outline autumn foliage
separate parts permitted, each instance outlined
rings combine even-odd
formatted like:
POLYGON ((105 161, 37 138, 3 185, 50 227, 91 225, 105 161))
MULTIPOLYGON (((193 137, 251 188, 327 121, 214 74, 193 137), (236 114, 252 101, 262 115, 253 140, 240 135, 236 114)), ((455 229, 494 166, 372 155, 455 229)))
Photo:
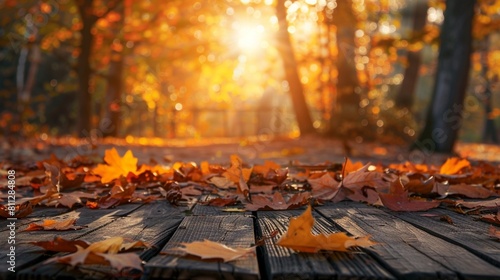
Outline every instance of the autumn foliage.
MULTIPOLYGON (((500 225, 500 215, 490 213, 500 205, 498 183, 500 179, 500 167, 484 162, 471 162, 462 158, 451 158, 439 166, 405 163, 388 165, 353 162, 348 159, 342 164, 325 163, 316 165, 305 165, 295 162, 285 167, 271 161, 254 165, 247 164, 237 155, 231 155, 227 164, 203 162, 199 165, 193 162, 175 162, 169 165, 155 163, 138 165, 138 160, 131 151, 126 151, 123 156, 114 148, 105 151, 103 162, 96 162, 96 158, 77 157, 67 162, 53 156, 30 167, 11 163, 4 163, 1 170, 15 169, 18 176, 17 185, 19 197, 14 212, 17 218, 29 217, 33 209, 40 206, 73 208, 106 209, 129 203, 147 203, 162 201, 176 205, 189 205, 201 199, 200 204, 226 208, 230 211, 268 211, 307 208, 301 216, 292 218, 286 232, 276 233, 280 238, 274 243, 300 252, 314 253, 322 250, 347 251, 353 247, 369 247, 377 243, 368 237, 353 237, 343 232, 313 234, 312 229, 314 222, 312 205, 319 207, 325 203, 335 203, 341 201, 356 201, 393 211, 423 211, 438 207, 449 207, 464 214, 473 211, 480 214, 479 218, 492 224, 500 225)), ((73 266, 89 264, 109 265, 119 270, 126 268, 142 269, 141 261, 136 254, 126 252, 131 249, 148 247, 143 241, 125 242, 120 236, 92 244, 82 240, 68 241, 57 237, 52 241, 40 241, 32 243, 54 252, 65 252, 70 254, 52 258, 47 262, 57 262, 73 266)), ((183 244, 175 250, 182 253, 198 256, 202 259, 219 259, 231 261, 254 253, 254 248, 233 248, 207 240, 202 240, 183 244)), ((30 224, 22 230, 29 231, 41 230, 48 231, 79 230, 78 217, 71 217, 65 220, 48 219, 30 224)), ((498 238, 498 231, 493 225, 488 234, 493 238, 498 238)), ((1 217, 10 217, 3 203, 0 209, 1 217)))

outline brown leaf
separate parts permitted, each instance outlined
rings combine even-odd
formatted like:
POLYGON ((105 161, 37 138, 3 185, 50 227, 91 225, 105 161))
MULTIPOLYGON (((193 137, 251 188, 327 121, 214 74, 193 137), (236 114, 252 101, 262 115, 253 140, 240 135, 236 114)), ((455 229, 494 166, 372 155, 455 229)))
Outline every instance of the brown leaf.
POLYGON ((311 231, 315 221, 312 215, 311 206, 309 206, 303 214, 297 217, 292 218, 286 233, 281 237, 277 244, 297 251, 313 253, 323 250, 338 251, 348 251, 349 248, 354 246, 367 247, 375 245, 376 243, 370 240, 368 236, 356 239, 356 238, 348 236, 343 232, 328 234, 321 234, 313 235, 311 231))
POLYGON ((8 205, 4 204, 0 205, 0 216, 6 218, 13 218, 11 217, 19 218, 23 218, 27 216, 32 213, 33 209, 33 205, 30 201, 26 201, 20 204, 16 204, 13 211, 10 210, 8 205), (13 216, 10 214, 14 214, 13 216))
POLYGON ((500 210, 495 214, 484 214, 480 215, 480 219, 487 222, 494 224, 500 225, 500 210))
POLYGON ((75 225, 77 219, 75 218, 68 218, 68 219, 57 221, 59 220, 46 219, 41 222, 43 223, 30 223, 24 231, 55 230, 59 231, 74 230, 78 230, 84 228, 81 226, 75 226, 74 223, 75 225))
POLYGON ((469 198, 486 198, 491 197, 493 193, 489 190, 480 185, 457 184, 456 184, 454 185, 449 185, 449 186, 446 192, 446 195, 452 195, 457 194, 462 195, 469 198))
POLYGON ((31 244, 44 248, 45 250, 57 252, 76 252, 77 250, 77 246, 81 247, 82 248, 86 248, 90 245, 88 243, 82 240, 66 240, 60 237, 56 236, 53 241, 44 241, 28 242, 31 244))
POLYGON ((232 197, 219 198, 215 198, 205 202, 199 202, 199 204, 206 205, 221 207, 234 205, 238 203, 238 201, 237 196, 230 196, 232 197))
POLYGON ((294 194, 287 202, 283 196, 280 192, 275 192, 272 199, 262 195, 254 195, 252 198, 252 203, 247 204, 244 208, 250 211, 265 210, 279 210, 294 209, 302 206, 307 204, 310 197, 310 194, 306 192, 294 194))
POLYGON ((180 243, 185 247, 177 247, 172 250, 178 250, 188 254, 200 257, 202 259, 221 259, 225 262, 233 261, 237 259, 251 254, 255 254, 255 247, 243 248, 233 248, 217 242, 210 241, 205 239, 204 241, 198 241, 187 243, 180 243))
POLYGON ((490 237, 496 239, 498 241, 500 241, 500 230, 496 229, 493 225, 490 225, 489 229, 488 233, 489 232, 490 237))
POLYGON ((438 201, 432 201, 410 200, 408 195, 408 191, 405 190, 400 180, 397 180, 391 184, 390 193, 379 193, 380 198, 384 206, 394 211, 425 211, 439 206, 440 202, 438 201))

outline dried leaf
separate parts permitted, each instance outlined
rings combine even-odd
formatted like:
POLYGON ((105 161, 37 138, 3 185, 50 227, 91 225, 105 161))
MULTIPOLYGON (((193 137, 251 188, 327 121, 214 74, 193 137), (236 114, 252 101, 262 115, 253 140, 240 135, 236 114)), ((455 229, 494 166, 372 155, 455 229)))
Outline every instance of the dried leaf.
POLYGON ((306 192, 294 194, 287 202, 283 196, 280 192, 275 192, 271 200, 265 196, 261 195, 254 195, 252 198, 252 203, 247 204, 244 208, 250 211, 265 210, 281 210, 294 209, 302 206, 307 204, 310 197, 310 194, 306 192))
POLYGON ((327 234, 321 234, 313 235, 311 231, 314 224, 314 219, 312 215, 311 205, 309 206, 303 214, 297 217, 292 218, 287 232, 281 237, 277 244, 297 251, 313 253, 323 250, 336 251, 348 251, 349 248, 354 246, 367 247, 375 245, 376 243, 370 240, 368 236, 359 238, 349 237, 346 233, 342 232, 327 234))
POLYGON ((78 230, 84 228, 81 226, 75 226, 74 223, 75 225, 77 219, 75 218, 68 218, 68 219, 57 221, 59 220, 46 219, 44 220, 40 223, 30 223, 24 231, 56 230, 59 231, 74 230, 78 230))
POLYGON ((33 205, 30 201, 26 201, 20 204, 16 204, 13 211, 10 210, 7 204, 4 204, 0 205, 0 216, 6 218, 11 218, 13 217, 18 218, 22 218, 27 216, 32 213, 33 209, 33 205), (14 214, 13 216, 10 214, 14 214))
POLYGON ((132 248, 147 247, 146 243, 139 241, 128 243, 124 243, 124 239, 121 237, 113 237, 108 239, 91 244, 86 247, 81 246, 78 244, 73 244, 77 250, 71 254, 59 257, 55 257, 48 260, 44 263, 49 263, 54 262, 68 264, 74 267, 81 264, 89 264, 108 265, 120 271, 124 268, 130 268, 137 269, 142 271, 142 261, 136 253, 118 253, 128 250, 132 248))
POLYGON ((77 245, 82 248, 86 248, 90 245, 88 243, 82 240, 66 240, 60 237, 56 236, 53 241, 44 241, 28 242, 31 244, 44 248, 45 250, 57 252, 76 252, 77 250, 77 245))
POLYGON ((104 161, 108 164, 98 164, 96 168, 93 169, 93 173, 97 175, 101 176, 101 183, 107 183, 113 180, 122 176, 126 177, 129 172, 136 173, 138 159, 133 156, 132 152, 129 149, 122 158, 114 147, 105 151, 104 161))
POLYGON ((397 180, 391 184, 390 193, 379 193, 380 198, 384 206, 394 211, 425 211, 439 206, 440 202, 438 201, 432 201, 410 200, 408 195, 408 191, 405 190, 401 181, 402 180, 397 180))
POLYGON ((439 172, 440 174, 449 175, 459 174, 462 169, 470 167, 470 163, 469 161, 465 159, 461 159, 456 157, 454 157, 447 159, 447 160, 441 167, 439 172))
POLYGON ((498 241, 500 241, 500 230, 496 229, 494 226, 490 225, 489 229, 488 233, 489 232, 490 237, 496 239, 498 241))
POLYGON ((210 241, 205 239, 204 241, 198 241, 187 243, 180 243, 185 247, 177 247, 172 250, 178 250, 188 254, 200 257, 202 259, 221 259, 226 262, 232 261, 237 259, 251 254, 255 254, 255 247, 243 248, 233 248, 217 242, 210 241))

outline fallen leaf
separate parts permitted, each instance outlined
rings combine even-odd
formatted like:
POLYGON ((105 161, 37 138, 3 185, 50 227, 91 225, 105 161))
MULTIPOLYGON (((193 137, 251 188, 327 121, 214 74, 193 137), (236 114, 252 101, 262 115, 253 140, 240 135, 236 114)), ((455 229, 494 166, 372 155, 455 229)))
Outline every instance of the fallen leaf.
POLYGON ((57 252, 76 252, 77 250, 77 245, 82 248, 86 248, 90 245, 88 243, 82 240, 66 240, 60 237, 56 236, 53 241, 44 241, 28 242, 31 244, 44 248, 45 250, 57 252))
POLYGON ((204 241, 198 241, 187 243, 180 243, 185 247, 178 247, 171 250, 178 250, 188 254, 200 257, 202 259, 221 259, 225 262, 233 261, 237 259, 251 254, 255 254, 255 247, 243 248, 233 248, 220 243, 204 239, 204 241))
POLYGON ((54 262, 68 264, 74 267, 81 264, 89 264, 108 265, 120 271, 124 268, 130 268, 137 269, 142 271, 142 261, 136 253, 119 253, 134 248, 148 247, 144 242, 140 241, 125 243, 123 237, 113 237, 108 239, 90 244, 86 247, 79 244, 72 244, 77 248, 76 252, 63 256, 57 256, 46 261, 45 263, 50 263, 54 262))
POLYGON ((414 200, 410 200, 408 195, 408 191, 404 189, 403 185, 401 180, 397 180, 391 184, 390 193, 379 193, 379 196, 384 206, 394 211, 425 211, 439 206, 441 202, 437 201, 430 201, 414 200))
POLYGON ((225 177, 221 177, 215 176, 211 178, 208 181, 217 187, 222 189, 235 188, 236 188, 236 184, 232 181, 225 177))
POLYGON ((304 192, 295 194, 286 202, 283 196, 280 192, 274 192, 272 199, 267 198, 267 196, 261 195, 254 195, 252 198, 252 203, 247 204, 245 207, 248 211, 267 210, 281 210, 294 209, 302 206, 307 204, 310 197, 310 193, 304 192))
POLYGON ((469 161, 465 159, 461 159, 456 157, 454 157, 447 159, 447 160, 441 167, 439 171, 440 174, 449 175, 459 174, 459 172, 463 170, 462 169, 470 167, 470 163, 469 161))
POLYGON ((212 199, 208 201, 204 202, 198 202, 199 204, 206 205, 221 207, 227 206, 231 206, 237 204, 238 202, 237 196, 232 196, 230 197, 220 198, 220 197, 212 199))
POLYGON ((489 232, 490 237, 496 239, 498 241, 500 241, 500 230, 496 229, 494 226, 490 225, 489 229, 488 233, 489 232))
POLYGON ((242 168, 242 160, 238 156, 234 154, 230 156, 231 164, 230 168, 228 168, 226 172, 223 173, 223 176, 234 183, 238 184, 238 191, 244 195, 246 199, 250 201, 250 196, 249 188, 246 182, 249 180, 252 170, 251 168, 242 168))
POLYGON ((323 250, 336 251, 348 251, 349 248, 354 246, 367 247, 375 245, 376 243, 370 240, 369 236, 358 238, 351 237, 343 232, 328 234, 320 234, 314 235, 311 231, 314 224, 314 219, 312 215, 311 205, 309 206, 303 214, 290 220, 290 224, 287 231, 279 240, 277 244, 297 251, 313 253, 323 250))
POLYGON ((500 207, 500 198, 496 198, 496 199, 489 200, 475 201, 469 201, 457 200, 456 202, 457 206, 462 206, 466 208, 474 208, 478 207, 489 208, 496 208, 500 207))
POLYGON ((333 198, 337 192, 340 186, 339 182, 334 179, 328 171, 324 175, 319 178, 313 179, 309 179, 308 181, 311 186, 312 192, 313 197, 318 199, 329 200, 333 198))
POLYGON ((77 219, 75 218, 71 218, 63 220, 57 221, 59 220, 46 219, 44 220, 40 223, 30 223, 24 231, 56 230, 59 231, 74 230, 78 230, 84 228, 81 226, 75 226, 74 223, 75 225, 77 219))
POLYGON ((14 207, 14 211, 10 211, 9 206, 5 204, 0 205, 0 216, 6 218, 11 218, 13 217, 18 218, 22 218, 27 216, 32 213, 33 209, 33 205, 30 201, 26 201, 20 204, 16 204, 14 207), (10 214, 14 214, 13 216, 10 214))
POLYGON ((113 180, 122 176, 126 177, 129 172, 136 173, 138 159, 134 157, 131 151, 129 149, 122 158, 114 147, 105 151, 104 161, 108 164, 98 164, 96 168, 93 169, 93 173, 100 176, 102 183, 107 183, 113 180))
POLYGON ((350 173, 358 170, 364 166, 362 162, 358 162, 360 161, 354 163, 349 159, 347 159, 345 163, 343 165, 343 169, 345 172, 345 174, 349 174, 350 173))
POLYGON ((495 214, 484 214, 480 215, 480 219, 487 222, 494 224, 500 225, 500 210, 495 214))
POLYGON ((455 194, 462 195, 469 198, 487 198, 491 196, 492 196, 492 192, 481 185, 458 184, 457 184, 453 185, 451 185, 447 188, 446 195, 453 195, 455 194))

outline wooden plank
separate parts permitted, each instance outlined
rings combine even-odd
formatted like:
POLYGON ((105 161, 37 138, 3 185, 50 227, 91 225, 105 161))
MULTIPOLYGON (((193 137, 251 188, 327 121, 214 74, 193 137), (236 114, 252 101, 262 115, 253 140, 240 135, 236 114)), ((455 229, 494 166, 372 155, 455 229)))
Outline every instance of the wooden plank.
MULTIPOLYGON (((93 210, 86 208, 80 208, 70 212, 54 217, 54 219, 62 219, 78 217, 76 225, 87 226, 81 230, 71 231, 43 231, 21 232, 25 227, 16 228, 16 242, 15 246, 16 260, 16 272, 46 259, 51 256, 36 246, 25 243, 32 241, 51 240, 56 236, 61 236, 67 239, 75 239, 85 235, 112 222, 122 215, 126 215, 135 209, 140 207, 140 204, 128 204, 126 205, 121 205, 114 209, 99 209, 93 210)), ((2 243, 0 247, 0 274, 0 278, 7 277, 9 264, 6 263, 8 256, 2 252, 7 252, 10 245, 6 243, 2 243)), ((9 233, 7 230, 0 233, 0 240, 7 240, 9 233)))
MULTIPOLYGON (((266 273, 265 278, 270 279, 353 279, 393 279, 393 277, 370 256, 358 250, 353 253, 340 252, 312 254, 302 253, 295 253, 290 249, 276 245, 276 239, 267 239, 265 245, 259 248, 260 252, 259 257, 262 258, 263 266, 266 273)), ((300 215, 303 211, 299 210, 291 211, 263 211, 257 212, 259 230, 264 236, 270 235, 272 231, 277 230, 282 234, 286 231, 291 217, 300 215)), ((333 224, 313 212, 316 222, 313 228, 313 233, 317 234, 322 233, 331 233, 340 231, 333 224)))
MULTIPOLYGON (((198 203, 193 207, 191 215, 205 215, 209 216, 222 215, 251 215, 250 211, 237 212, 223 211, 229 207, 220 207, 216 206, 204 205, 198 203)), ((207 194, 209 195, 203 195, 197 200, 200 202, 206 202, 210 200, 219 197, 215 195, 207 194)), ((233 207, 231 206, 231 208, 235 208, 233 207)))
POLYGON ((500 267, 500 243, 489 238, 488 233, 489 224, 475 219, 471 216, 463 215, 444 209, 432 209, 425 214, 435 214, 437 217, 423 217, 421 213, 389 213, 396 217, 405 221, 433 235, 446 240, 456 245, 463 247, 477 256, 487 261, 496 266, 500 267), (454 223, 450 224, 445 221, 441 221, 440 217, 447 215, 454 223))
MULTIPOLYGON (((249 256, 226 263, 219 261, 205 261, 172 255, 158 255, 146 264, 143 279, 188 279, 199 278, 234 279, 259 279, 258 263, 256 256, 249 256)), ((201 241, 205 239, 222 243, 228 246, 235 247, 251 247, 255 242, 252 217, 241 215, 224 215, 222 216, 189 216, 184 219, 170 240, 162 250, 162 253, 172 253, 171 249, 180 246, 181 242, 201 241)))
POLYGON ((386 268, 400 278, 409 279, 442 279, 462 278, 475 279, 497 279, 500 274, 500 269, 481 259, 464 249, 425 232, 404 221, 400 220, 380 209, 359 203, 349 202, 343 202, 322 207, 318 207, 317 211, 338 224, 352 234, 357 235, 371 235, 375 241, 381 242, 376 247, 367 250, 385 264, 386 268))
MULTIPOLYGON (((144 205, 135 211, 117 219, 109 224, 85 235, 83 239, 89 242, 95 242, 103 240, 109 237, 120 236, 130 240, 142 240, 150 244, 152 247, 146 250, 137 252, 143 261, 147 261, 158 253, 172 235, 184 216, 181 210, 171 205, 165 201, 158 202, 144 205)), ((39 264, 28 268, 19 272, 19 275, 27 279, 71 279, 109 279, 117 276, 118 272, 106 266, 90 266, 88 265, 80 266, 76 269, 72 269, 67 266, 56 264, 47 264, 41 265, 39 264)))
MULTIPOLYGON (((63 214, 71 211, 72 210, 64 207, 54 208, 56 207, 41 207, 35 206, 31 214, 24 218, 18 219, 15 226, 21 226, 26 225, 30 223, 37 222, 43 219, 63 214)), ((0 222, 0 231, 5 231, 9 230, 7 227, 9 221, 3 218, 0 222)))

